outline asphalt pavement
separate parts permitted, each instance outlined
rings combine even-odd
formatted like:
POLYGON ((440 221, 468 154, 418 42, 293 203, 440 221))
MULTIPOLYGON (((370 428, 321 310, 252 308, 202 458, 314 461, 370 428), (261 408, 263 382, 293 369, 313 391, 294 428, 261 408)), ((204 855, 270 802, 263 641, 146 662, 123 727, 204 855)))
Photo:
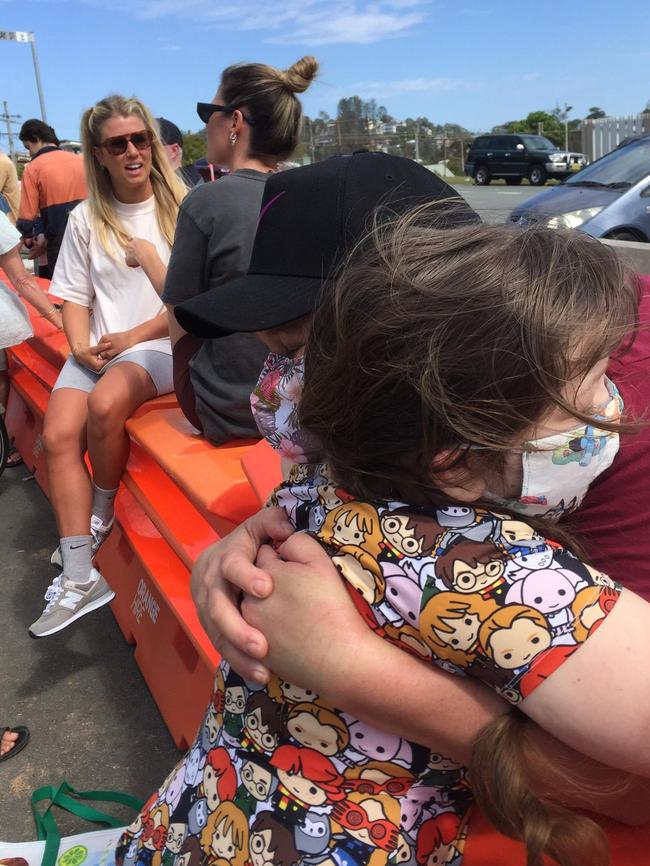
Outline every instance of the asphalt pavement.
MULTIPOLYGON (((145 799, 162 782, 180 755, 173 743, 128 647, 107 605, 85 617, 58 635, 38 640, 29 638, 26 627, 41 614, 45 589, 56 574, 48 559, 58 540, 54 521, 46 498, 23 466, 6 470, 0 479, 0 662, 0 726, 28 725, 32 740, 20 754, 0 763, 0 840, 8 842, 28 841, 36 838, 30 807, 30 793, 37 787, 66 780, 77 790, 102 789, 122 790, 145 799)), ((65 834, 85 831, 91 826, 62 812, 60 824, 65 834)), ((128 811, 119 807, 107 807, 126 821, 130 820, 128 811)))
POLYGON ((517 187, 511 187, 499 184, 484 186, 458 184, 455 188, 478 213, 485 222, 492 224, 501 224, 506 222, 511 211, 527 199, 547 188, 524 185, 517 187))

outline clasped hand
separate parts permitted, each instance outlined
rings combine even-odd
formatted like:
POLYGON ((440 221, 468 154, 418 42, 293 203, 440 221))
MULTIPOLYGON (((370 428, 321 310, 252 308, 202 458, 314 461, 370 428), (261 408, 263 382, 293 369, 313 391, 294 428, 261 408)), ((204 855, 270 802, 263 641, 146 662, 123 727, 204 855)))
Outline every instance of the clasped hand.
POLYGON ((129 331, 105 334, 101 337, 96 345, 74 350, 75 360, 95 373, 99 373, 107 363, 135 344, 134 335, 129 331))
POLYGON ((200 619, 208 635, 221 654, 245 679, 266 684, 271 671, 289 682, 326 693, 334 672, 342 675, 357 646, 373 635, 357 612, 337 571, 317 541, 302 533, 296 533, 285 514, 279 507, 259 512, 218 543, 206 549, 197 560, 192 575, 192 592, 200 619))

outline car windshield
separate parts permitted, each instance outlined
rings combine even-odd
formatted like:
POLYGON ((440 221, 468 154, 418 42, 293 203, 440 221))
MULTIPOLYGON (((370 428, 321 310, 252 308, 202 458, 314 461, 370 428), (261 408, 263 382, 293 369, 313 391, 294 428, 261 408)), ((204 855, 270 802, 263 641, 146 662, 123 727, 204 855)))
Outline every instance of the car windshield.
POLYGON ((582 170, 577 174, 565 181, 565 185, 581 185, 607 187, 614 189, 625 189, 640 182, 644 178, 650 176, 650 138, 645 138, 631 143, 618 150, 613 151, 582 170))
POLYGON ((558 149, 550 140, 542 136, 524 135, 523 134, 522 139, 528 148, 533 149, 547 151, 554 151, 558 149))

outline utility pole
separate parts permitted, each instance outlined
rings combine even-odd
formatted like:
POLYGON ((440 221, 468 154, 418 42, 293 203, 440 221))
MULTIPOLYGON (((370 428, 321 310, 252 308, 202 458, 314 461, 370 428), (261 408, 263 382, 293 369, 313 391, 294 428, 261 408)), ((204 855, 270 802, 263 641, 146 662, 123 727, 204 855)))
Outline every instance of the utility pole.
POLYGON ((34 70, 41 111, 41 117, 44 122, 47 121, 44 98, 41 81, 39 64, 36 49, 35 38, 34 33, 25 31, 0 31, 0 41, 12 41, 16 42, 29 43, 31 47, 34 70))
POLYGON ((309 118, 309 142, 312 165, 315 161, 315 152, 313 130, 313 121, 309 118))
POLYGON ((16 154, 13 140, 12 121, 20 119, 21 115, 12 115, 10 114, 7 101, 3 101, 3 114, 0 116, 0 120, 4 120, 6 124, 7 132, 2 134, 7 135, 8 141, 8 145, 9 155, 16 166, 16 154))
POLYGON ((565 151, 568 151, 568 117, 569 113, 573 108, 565 102, 563 115, 564 119, 565 135, 565 151))
POLYGON ((415 161, 419 163, 420 161, 420 149, 419 144, 420 124, 419 120, 416 125, 415 134, 415 161))

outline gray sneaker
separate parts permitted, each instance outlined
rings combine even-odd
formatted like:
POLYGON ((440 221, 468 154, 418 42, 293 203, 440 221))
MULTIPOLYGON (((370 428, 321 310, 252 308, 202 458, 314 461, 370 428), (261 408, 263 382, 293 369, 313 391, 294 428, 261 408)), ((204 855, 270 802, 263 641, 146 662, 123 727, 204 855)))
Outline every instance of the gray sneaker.
POLYGON ((29 635, 35 639, 51 635, 65 628, 79 618, 111 601, 115 594, 101 575, 96 569, 92 569, 89 582, 81 584, 72 582, 62 574, 58 575, 50 585, 45 594, 46 606, 40 618, 29 627, 29 635))
MULTIPOLYGON (((94 558, 99 548, 104 542, 112 530, 114 522, 114 517, 110 520, 109 524, 103 524, 100 518, 95 515, 91 515, 91 521, 90 530, 92 537, 91 557, 94 558)), ((61 548, 59 545, 51 556, 50 563, 62 569, 63 563, 61 548)))

